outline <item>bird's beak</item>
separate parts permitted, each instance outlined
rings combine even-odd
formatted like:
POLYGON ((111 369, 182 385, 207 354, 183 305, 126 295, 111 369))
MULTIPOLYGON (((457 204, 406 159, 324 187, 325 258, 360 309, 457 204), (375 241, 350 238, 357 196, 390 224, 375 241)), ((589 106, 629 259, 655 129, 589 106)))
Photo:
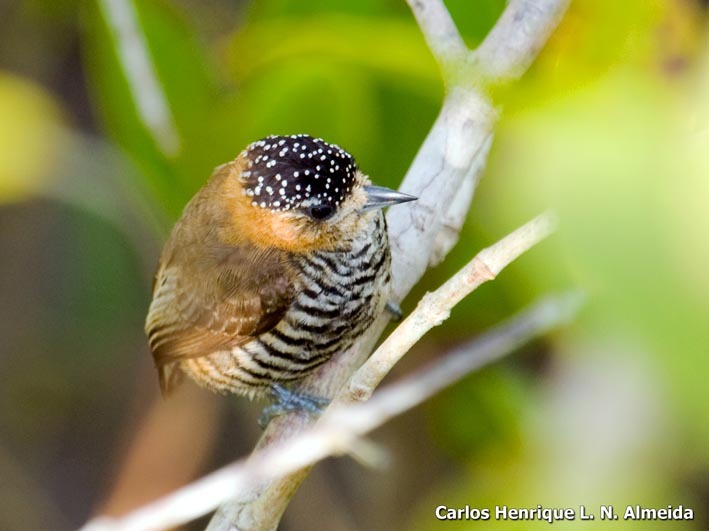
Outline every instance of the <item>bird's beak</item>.
POLYGON ((385 187, 368 185, 369 186, 364 186, 364 190, 367 195, 367 201, 360 211, 364 212, 370 210, 377 208, 382 208, 401 203, 417 200, 418 198, 414 196, 396 191, 385 187))

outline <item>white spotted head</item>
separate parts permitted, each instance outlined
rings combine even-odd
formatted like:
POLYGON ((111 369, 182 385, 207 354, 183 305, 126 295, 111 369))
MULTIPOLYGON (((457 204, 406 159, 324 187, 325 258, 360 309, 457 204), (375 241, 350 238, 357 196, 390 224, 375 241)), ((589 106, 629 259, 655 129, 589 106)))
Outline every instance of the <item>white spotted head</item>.
POLYGON ((333 216, 351 194, 354 188, 364 183, 353 156, 340 147, 307 135, 300 134, 287 136, 271 136, 252 143, 245 149, 246 164, 241 176, 244 193, 251 198, 253 206, 279 211, 298 211, 309 214, 313 219, 324 220, 333 216))
POLYGON ((341 147, 304 134, 285 136, 270 136, 249 145, 235 162, 239 170, 237 174, 245 211, 238 209, 240 230, 252 240, 286 249, 297 250, 335 248, 341 241, 368 229, 373 218, 381 215, 382 207, 416 199, 411 196, 372 185, 368 177, 359 170, 353 157, 341 147))

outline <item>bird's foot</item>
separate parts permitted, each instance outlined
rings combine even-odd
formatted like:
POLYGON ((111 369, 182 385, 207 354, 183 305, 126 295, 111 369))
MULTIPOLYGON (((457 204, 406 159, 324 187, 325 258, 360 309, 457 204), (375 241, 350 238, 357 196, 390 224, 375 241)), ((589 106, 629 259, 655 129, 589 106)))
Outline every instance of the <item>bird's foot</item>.
POLYGON ((330 399, 304 394, 291 390, 280 384, 272 384, 270 387, 270 394, 274 402, 264 408, 258 420, 259 425, 264 429, 272 419, 278 416, 297 411, 303 411, 311 415, 317 416, 321 414, 326 406, 330 403, 330 399))
POLYGON ((386 304, 386 310, 390 315, 392 321, 397 322, 401 321, 403 317, 403 313, 401 307, 396 303, 392 301, 388 301, 386 304))

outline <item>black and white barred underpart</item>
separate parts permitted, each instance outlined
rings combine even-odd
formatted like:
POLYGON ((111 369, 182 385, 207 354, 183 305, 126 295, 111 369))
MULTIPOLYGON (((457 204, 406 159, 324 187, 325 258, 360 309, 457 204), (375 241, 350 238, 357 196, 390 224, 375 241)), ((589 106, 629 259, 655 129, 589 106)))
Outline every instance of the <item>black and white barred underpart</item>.
POLYGON ((377 212, 369 227, 344 246, 330 252, 317 252, 297 257, 302 288, 280 322, 271 330, 238 347, 181 362, 184 369, 208 376, 215 390, 223 392, 235 392, 252 396, 258 394, 275 382, 287 382, 299 379, 328 361, 333 355, 346 349, 367 329, 382 310, 388 296, 390 277, 390 256, 383 213, 377 212))

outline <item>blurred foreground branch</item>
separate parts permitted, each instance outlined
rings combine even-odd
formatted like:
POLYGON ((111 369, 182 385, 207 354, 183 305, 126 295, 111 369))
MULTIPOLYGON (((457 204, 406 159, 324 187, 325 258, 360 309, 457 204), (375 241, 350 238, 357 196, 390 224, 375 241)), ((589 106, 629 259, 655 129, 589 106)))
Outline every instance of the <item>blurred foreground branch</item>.
MULTIPOLYGON (((414 407, 474 371, 497 360, 534 337, 542 334, 572 319, 583 300, 578 293, 571 292, 541 300, 527 309, 401 381, 390 385, 377 392, 366 402, 334 405, 325 413, 317 424, 289 440, 257 452, 250 457, 218 470, 187 486, 120 519, 101 518, 90 523, 81 531, 141 531, 162 529, 180 524, 206 513, 238 492, 243 492, 262 482, 278 478, 314 464, 328 456, 367 448, 360 437, 396 416, 414 407)), ((218 521, 225 529, 237 529, 229 521, 218 521)), ((267 529, 258 523, 248 529, 267 529)))

